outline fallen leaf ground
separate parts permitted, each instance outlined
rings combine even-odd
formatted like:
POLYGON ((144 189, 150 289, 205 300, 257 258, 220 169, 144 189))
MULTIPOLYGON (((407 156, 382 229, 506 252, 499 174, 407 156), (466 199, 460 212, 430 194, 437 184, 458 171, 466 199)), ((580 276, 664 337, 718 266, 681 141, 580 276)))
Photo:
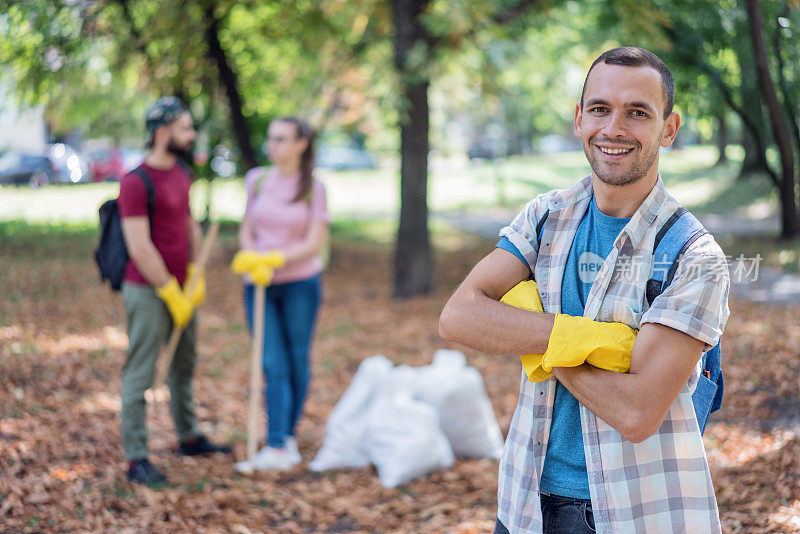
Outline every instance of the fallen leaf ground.
MULTIPOLYGON (((324 277, 324 300, 313 350, 313 380, 305 412, 297 433, 304 464, 288 473, 245 476, 234 473, 232 458, 221 456, 199 459, 176 456, 176 441, 166 402, 157 398, 149 408, 150 459, 169 474, 170 485, 157 491, 127 483, 119 435, 119 388, 126 343, 122 298, 98 283, 90 256, 95 233, 84 229, 5 227, 0 235, 0 532, 444 532, 467 533, 491 532, 496 511, 497 461, 458 460, 454 467, 391 490, 382 488, 373 468, 317 474, 305 468, 322 442, 326 419, 363 358, 380 352, 398 364, 426 365, 437 348, 446 347, 437 334, 437 316, 453 288, 492 244, 459 234, 437 234, 438 293, 397 303, 390 295, 391 251, 387 245, 340 234, 334 241, 330 267, 324 277)), ((725 532, 800 532, 800 370, 798 309, 731 302, 732 315, 725 337, 726 406, 714 415, 706 434, 706 444, 725 532)), ((208 298, 200 319, 200 359, 195 382, 196 409, 204 431, 219 441, 233 442, 237 460, 245 455, 249 342, 242 309, 240 282, 226 268, 236 246, 229 227, 212 255, 208 278, 208 298)), ((519 387, 519 362, 514 358, 491 357, 466 349, 469 362, 482 373, 503 433, 508 429, 519 387)))

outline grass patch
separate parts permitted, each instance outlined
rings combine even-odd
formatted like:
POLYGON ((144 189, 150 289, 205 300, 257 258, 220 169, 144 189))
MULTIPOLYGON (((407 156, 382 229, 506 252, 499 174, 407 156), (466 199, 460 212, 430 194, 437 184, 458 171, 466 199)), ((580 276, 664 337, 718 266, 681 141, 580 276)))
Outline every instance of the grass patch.
POLYGON ((0 238, 4 257, 13 256, 17 258, 36 258, 57 256, 61 259, 83 259, 93 243, 98 239, 98 226, 83 222, 71 223, 33 223, 23 220, 13 220, 11 221, 0 221, 0 238))
POLYGON ((334 220, 330 226, 331 235, 334 241, 338 240, 356 243, 378 245, 390 245, 395 238, 397 226, 397 222, 393 220, 384 219, 382 220, 334 220))

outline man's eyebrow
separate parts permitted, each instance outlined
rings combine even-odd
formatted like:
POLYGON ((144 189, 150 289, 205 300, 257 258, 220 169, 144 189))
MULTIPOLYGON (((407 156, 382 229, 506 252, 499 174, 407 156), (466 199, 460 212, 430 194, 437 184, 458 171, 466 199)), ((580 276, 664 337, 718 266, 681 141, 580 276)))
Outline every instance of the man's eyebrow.
POLYGON ((649 104, 645 102, 638 101, 634 101, 632 102, 628 102, 625 107, 631 107, 644 109, 649 111, 653 113, 655 113, 655 109, 649 104))
POLYGON ((604 99, 595 97, 588 100, 585 104, 586 107, 594 105, 599 105, 610 106, 610 102, 604 99))

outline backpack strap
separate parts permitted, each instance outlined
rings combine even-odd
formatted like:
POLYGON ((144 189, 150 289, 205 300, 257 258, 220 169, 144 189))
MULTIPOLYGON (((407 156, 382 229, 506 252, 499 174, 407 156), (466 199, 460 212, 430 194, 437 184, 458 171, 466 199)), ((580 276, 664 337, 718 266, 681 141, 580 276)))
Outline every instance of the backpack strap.
POLYGON ((653 301, 671 284, 679 266, 680 261, 688 248, 698 239, 707 233, 702 224, 685 208, 679 207, 667 220, 657 234, 654 241, 652 277, 647 281, 646 294, 648 305, 652 305, 653 301))
POLYGON ((545 211, 545 212, 540 219, 537 224, 536 229, 537 243, 537 247, 541 243, 541 239, 545 223, 549 214, 549 209, 545 211))
POLYGON ((148 209, 148 215, 151 232, 152 234, 152 221, 155 198, 155 192, 154 185, 151 178, 148 173, 144 170, 142 166, 138 166, 132 171, 140 177, 146 188, 148 193, 148 199, 147 203, 148 209))

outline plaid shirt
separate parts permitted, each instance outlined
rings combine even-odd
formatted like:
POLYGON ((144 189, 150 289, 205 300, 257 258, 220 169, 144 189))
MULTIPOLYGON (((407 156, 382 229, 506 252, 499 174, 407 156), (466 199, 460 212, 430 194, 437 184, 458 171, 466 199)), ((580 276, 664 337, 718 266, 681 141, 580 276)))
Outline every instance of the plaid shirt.
MULTIPOLYGON (((716 499, 691 397, 701 371, 700 362, 671 407, 657 432, 641 443, 633 443, 580 404, 580 417, 592 505, 597 533, 668 532, 721 532, 716 499)), ((729 314, 728 305, 729 277, 725 255, 710 235, 703 236, 688 248, 672 284, 648 307, 644 289, 653 269, 653 246, 656 233, 679 205, 665 190, 661 178, 617 238, 593 284, 586 303, 584 315, 594 320, 625 323, 637 329, 647 322, 666 325, 706 343, 708 348, 717 344, 729 314)), ((518 404, 511 423, 499 469, 498 516, 513 534, 542 532, 539 484, 548 444, 556 387, 555 377, 540 383, 529 382, 523 371, 518 404)), ((562 281, 573 238, 592 198, 592 179, 590 175, 572 187, 543 194, 528 203, 510 224, 499 232, 510 240, 524 256, 537 281, 545 312, 560 313, 562 281), (536 234, 537 223, 549 208, 539 246, 536 234)))

